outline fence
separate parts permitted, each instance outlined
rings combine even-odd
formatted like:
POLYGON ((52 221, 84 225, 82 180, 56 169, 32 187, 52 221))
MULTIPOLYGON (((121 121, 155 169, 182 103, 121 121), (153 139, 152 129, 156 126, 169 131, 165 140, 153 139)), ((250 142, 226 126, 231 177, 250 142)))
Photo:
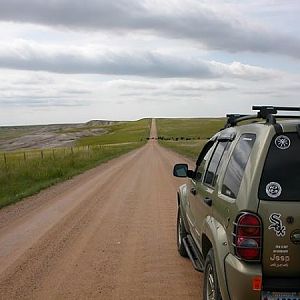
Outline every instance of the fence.
POLYGON ((63 180, 70 178, 80 173, 98 165, 99 163, 104 162, 130 151, 144 144, 143 142, 126 143, 107 145, 87 146, 49 149, 0 153, 0 208, 21 198, 39 191, 44 188, 63 180))
POLYGON ((92 152, 99 151, 115 147, 115 146, 119 146, 131 144, 135 144, 135 142, 131 143, 114 144, 96 145, 91 145, 71 147, 59 148, 53 148, 37 149, 20 151, 4 152, 0 153, 0 168, 3 167, 6 169, 13 163, 15 165, 16 163, 23 164, 29 161, 33 160, 58 159, 62 159, 62 158, 80 154, 82 155, 86 154, 88 155, 92 152))

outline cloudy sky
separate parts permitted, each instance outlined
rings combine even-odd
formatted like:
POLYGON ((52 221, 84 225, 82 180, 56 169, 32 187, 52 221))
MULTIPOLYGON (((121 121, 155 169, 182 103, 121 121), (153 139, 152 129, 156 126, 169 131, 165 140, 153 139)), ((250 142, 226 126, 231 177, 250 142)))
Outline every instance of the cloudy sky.
POLYGON ((0 125, 10 125, 85 122, 94 119, 131 120, 147 117, 181 117, 222 116, 226 113, 250 113, 252 104, 299 105, 300 79, 300 4, 298 0, 183 0, 43 0, 0 0, 0 125))

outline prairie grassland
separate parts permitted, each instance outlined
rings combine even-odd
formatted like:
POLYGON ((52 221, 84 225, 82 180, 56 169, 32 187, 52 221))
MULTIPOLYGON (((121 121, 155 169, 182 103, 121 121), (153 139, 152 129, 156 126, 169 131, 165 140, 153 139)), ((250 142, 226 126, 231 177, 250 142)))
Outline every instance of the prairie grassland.
POLYGON ((195 162, 200 152, 204 145, 207 140, 195 140, 193 141, 159 141, 159 143, 163 146, 171 149, 188 158, 193 160, 195 162))
POLYGON ((111 159, 117 157, 141 146, 146 143, 146 139, 149 135, 150 125, 150 119, 140 120, 141 121, 120 123, 121 126, 114 128, 109 130, 108 137, 104 135, 91 137, 89 145, 86 137, 78 141, 78 146, 70 148, 40 149, 24 151, 4 152, 0 153, 0 208, 12 203, 16 202, 25 197, 36 193, 42 189, 61 181, 65 180, 74 176, 111 159))
POLYGON ((206 141, 220 129, 224 126, 225 122, 225 118, 194 118, 190 119, 157 119, 156 123, 158 132, 159 142, 161 145, 170 148, 179 153, 191 159, 196 160, 198 155, 206 141))
POLYGON ((84 137, 78 140, 77 143, 78 146, 91 145, 117 144, 121 143, 136 142, 146 140, 149 136, 150 124, 150 119, 144 119, 137 121, 123 122, 110 125, 105 125, 101 127, 107 131, 107 133, 99 136, 84 137))

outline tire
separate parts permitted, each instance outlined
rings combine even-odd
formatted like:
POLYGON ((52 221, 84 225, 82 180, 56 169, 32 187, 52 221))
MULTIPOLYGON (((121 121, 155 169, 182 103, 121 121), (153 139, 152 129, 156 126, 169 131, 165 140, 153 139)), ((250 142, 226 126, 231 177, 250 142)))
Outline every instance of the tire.
POLYGON ((183 257, 188 257, 187 253, 182 240, 187 236, 187 234, 182 218, 181 214, 180 207, 178 207, 177 218, 177 247, 179 254, 183 257))
POLYGON ((204 279, 203 296, 203 300, 222 300, 222 299, 219 287, 218 281, 215 264, 214 255, 213 249, 210 249, 206 257, 205 263, 204 274, 204 279))

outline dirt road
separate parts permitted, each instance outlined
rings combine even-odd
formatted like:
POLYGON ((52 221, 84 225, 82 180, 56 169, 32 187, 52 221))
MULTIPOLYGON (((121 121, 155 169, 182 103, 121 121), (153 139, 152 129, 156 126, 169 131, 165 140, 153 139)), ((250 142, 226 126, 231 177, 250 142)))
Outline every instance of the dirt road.
MULTIPOLYGON (((190 261, 179 256, 176 249, 176 187, 183 181, 173 178, 171 174, 172 167, 175 162, 184 161, 181 157, 159 146, 157 142, 151 139, 144 147, 89 171, 71 180, 48 189, 35 196, 0 211, 0 299, 150 299, 201 299, 202 275, 193 270, 190 261)), ((151 136, 156 136, 155 122, 152 127, 151 136)))

